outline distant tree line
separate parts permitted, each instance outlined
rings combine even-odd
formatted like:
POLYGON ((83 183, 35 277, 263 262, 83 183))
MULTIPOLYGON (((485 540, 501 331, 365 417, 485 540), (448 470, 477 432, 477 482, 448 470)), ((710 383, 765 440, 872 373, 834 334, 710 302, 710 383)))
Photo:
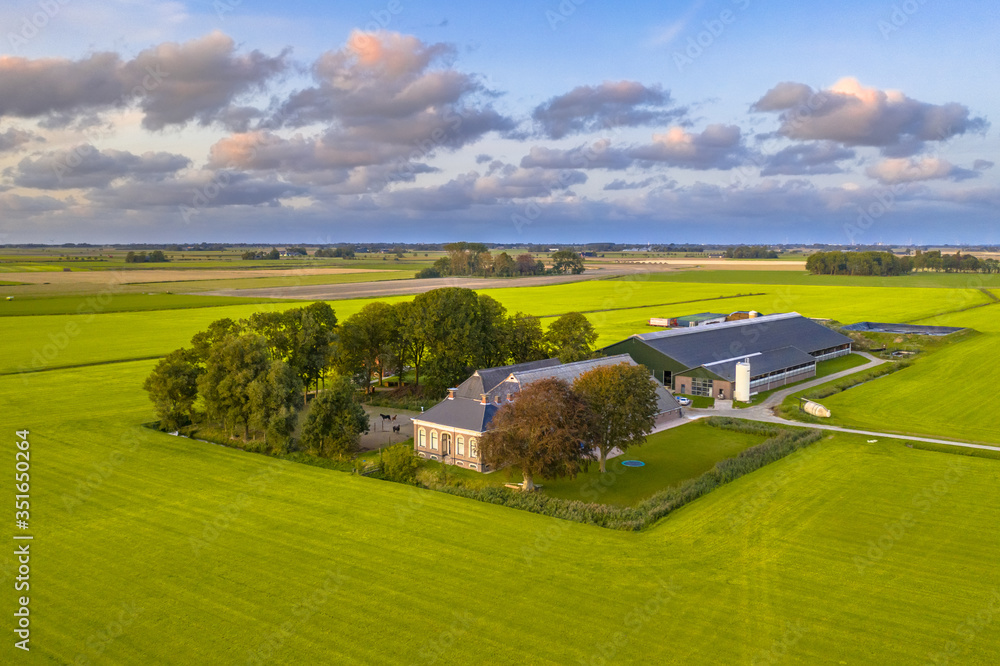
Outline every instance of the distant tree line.
POLYGON ((912 260, 914 269, 950 272, 1000 273, 1000 261, 993 258, 982 259, 970 254, 961 254, 960 250, 952 254, 943 254, 939 249, 925 252, 917 250, 912 260))
POLYGON ((438 259, 432 267, 423 269, 417 274, 417 278, 432 278, 449 276, 514 277, 518 276, 568 273, 579 274, 585 270, 582 257, 579 253, 569 250, 556 251, 551 256, 553 267, 546 270, 545 263, 526 252, 513 258, 505 251, 494 256, 485 244, 461 242, 444 245, 448 255, 438 259))
POLYGON ((355 251, 353 247, 349 246, 342 246, 335 248, 321 248, 315 251, 314 257, 341 258, 351 259, 355 258, 355 251))
POLYGON ((269 251, 259 250, 248 250, 242 254, 242 260, 278 260, 280 257, 280 253, 277 249, 273 248, 269 251))
POLYGON ((726 258, 741 259, 775 259, 779 256, 777 252, 765 246, 742 246, 731 247, 727 249, 725 254, 726 258))
POLYGON ((147 254, 145 251, 138 252, 130 251, 126 254, 125 261, 127 263, 155 263, 168 262, 169 260, 162 250, 153 250, 147 254))
POLYGON ((868 276, 893 276, 907 274, 913 270, 913 260, 909 257, 898 257, 891 252, 879 251, 849 252, 837 251, 814 253, 807 258, 806 267, 812 274, 868 276))
POLYGON ((938 250, 924 252, 919 250, 912 256, 897 256, 891 252, 881 251, 848 252, 842 251, 820 252, 809 255, 806 264, 807 270, 814 274, 874 276, 892 276, 908 274, 915 270, 926 271, 999 273, 1000 262, 991 258, 983 260, 970 254, 963 255, 958 250, 954 255, 943 254, 938 250))

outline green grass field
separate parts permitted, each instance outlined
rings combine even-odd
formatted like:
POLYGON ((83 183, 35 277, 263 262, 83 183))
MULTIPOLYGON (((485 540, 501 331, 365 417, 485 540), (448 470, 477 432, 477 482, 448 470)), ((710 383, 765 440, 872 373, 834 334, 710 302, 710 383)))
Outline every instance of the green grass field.
MULTIPOLYGON (((951 663, 990 664, 1000 649, 1000 634, 982 620, 1000 604, 1000 539, 995 528, 1000 514, 1000 461, 910 449, 890 440, 869 446, 862 437, 836 435, 710 493, 642 534, 606 530, 154 433, 137 426, 153 414, 139 386, 151 361, 39 373, 25 386, 18 377, 0 377, 4 428, 32 430, 32 660, 41 663, 467 663, 919 663, 950 649, 951 663)), ((0 575, 9 587, 15 564, 10 548, 0 555, 0 575)), ((10 639, 0 649, 3 663, 16 663, 10 639)))
POLYGON ((788 271, 705 270, 697 271, 650 273, 650 281, 693 283, 776 285, 884 287, 933 288, 961 288, 1000 287, 1000 274, 943 273, 939 272, 919 272, 904 276, 884 277, 812 275, 806 272, 788 271))

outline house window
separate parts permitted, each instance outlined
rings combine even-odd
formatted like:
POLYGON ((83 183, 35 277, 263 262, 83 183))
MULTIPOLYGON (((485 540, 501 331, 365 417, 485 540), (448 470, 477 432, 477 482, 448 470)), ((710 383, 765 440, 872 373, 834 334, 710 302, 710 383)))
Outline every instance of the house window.
POLYGON ((441 447, 442 453, 446 454, 450 452, 451 435, 447 433, 443 433, 441 436, 441 447))
POLYGON ((471 438, 469 443, 470 447, 470 456, 473 458, 478 458, 479 456, 477 439, 471 438))
POLYGON ((477 467, 475 463, 469 463, 469 468, 474 470, 478 468, 477 467))
POLYGON ((456 441, 456 451, 457 455, 464 456, 465 454, 465 449, 464 438, 461 436, 457 436, 456 441))
POLYGON ((421 427, 418 431, 418 446, 421 448, 426 448, 425 429, 421 427))
POLYGON ((433 451, 438 449, 438 433, 432 429, 430 436, 430 447, 433 451))

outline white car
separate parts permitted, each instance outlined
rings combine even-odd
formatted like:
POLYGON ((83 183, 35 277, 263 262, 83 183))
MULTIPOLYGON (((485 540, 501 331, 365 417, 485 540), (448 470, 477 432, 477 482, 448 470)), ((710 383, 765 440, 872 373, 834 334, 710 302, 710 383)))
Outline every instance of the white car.
POLYGON ((674 396, 679 405, 684 406, 688 406, 692 404, 691 399, 686 397, 680 396, 674 396))

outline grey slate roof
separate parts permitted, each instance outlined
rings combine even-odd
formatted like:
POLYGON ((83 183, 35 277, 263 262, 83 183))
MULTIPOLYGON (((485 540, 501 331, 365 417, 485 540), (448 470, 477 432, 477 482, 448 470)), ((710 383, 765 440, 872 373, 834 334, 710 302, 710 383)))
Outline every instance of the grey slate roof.
POLYGON ((851 339, 797 313, 784 313, 717 324, 705 327, 673 329, 634 335, 633 337, 688 368, 692 368, 714 362, 735 359, 752 353, 770 351, 793 346, 807 354, 849 343, 851 339))
POLYGON ((778 349, 766 351, 722 362, 709 363, 702 366, 728 381, 735 381, 737 363, 745 358, 749 359, 751 379, 773 372, 801 365, 807 365, 815 362, 815 358, 800 349, 793 347, 784 347, 778 349))
MULTIPOLYGON (((451 427, 482 432, 486 430, 499 407, 507 401, 507 396, 515 394, 524 386, 540 379, 554 377, 571 383, 580 375, 596 367, 625 363, 637 365, 626 353, 615 356, 588 360, 567 364, 559 364, 557 358, 548 360, 490 369, 485 375, 483 370, 478 371, 458 388, 469 394, 476 388, 485 386, 494 381, 498 371, 506 371, 502 379, 488 391, 479 391, 474 398, 464 396, 457 390, 455 398, 444 400, 414 419, 451 427), (481 395, 487 392, 488 404, 482 404, 481 395), (500 405, 493 400, 500 397, 500 405)), ((669 392, 657 384, 657 394, 658 414, 680 410, 680 406, 669 392)))
POLYGON ((556 366, 560 364, 557 357, 543 360, 477 370, 470 377, 457 387, 456 396, 464 398, 474 399, 479 401, 483 392, 488 394, 509 376, 512 372, 525 371, 556 366))
POLYGON ((456 428, 482 432, 486 430, 495 413, 499 407, 491 403, 483 405, 479 399, 456 398, 454 399, 446 399, 441 402, 414 419, 456 428))

